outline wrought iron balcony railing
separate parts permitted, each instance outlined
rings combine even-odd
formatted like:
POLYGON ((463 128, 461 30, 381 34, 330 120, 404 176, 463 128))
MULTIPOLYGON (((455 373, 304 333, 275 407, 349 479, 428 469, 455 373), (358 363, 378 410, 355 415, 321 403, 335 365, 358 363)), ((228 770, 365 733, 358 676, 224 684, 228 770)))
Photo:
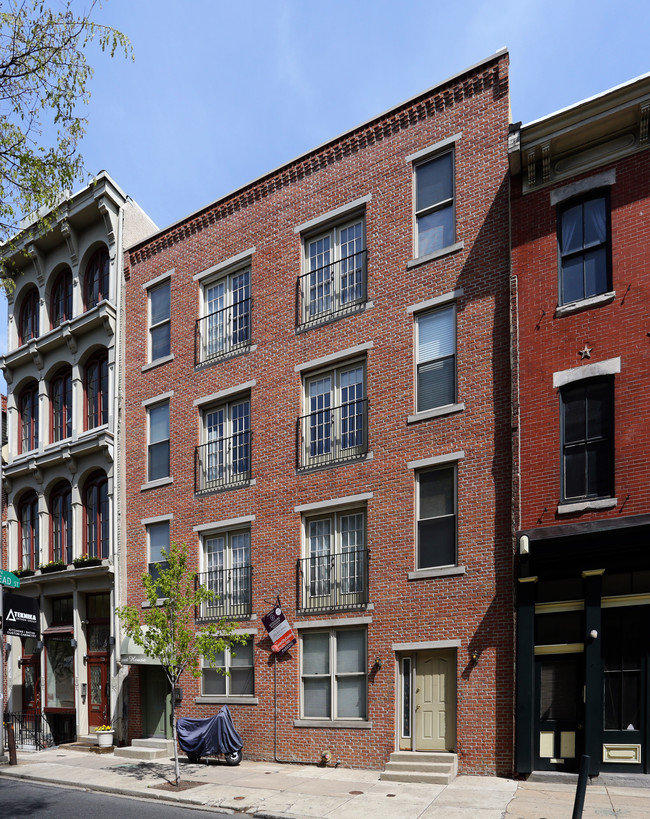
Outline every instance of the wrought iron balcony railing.
POLYGON ((297 325, 302 326, 320 322, 332 317, 351 311, 367 301, 367 250, 363 250, 298 276, 297 287, 297 325))
POLYGON ((367 549, 330 554, 315 555, 298 561, 298 576, 299 608, 303 610, 325 610, 362 608, 368 604, 368 579, 369 553, 367 549))
POLYGON ((196 447, 195 452, 195 493, 208 492, 247 484, 250 480, 251 472, 251 445, 252 433, 247 430, 226 438, 221 438, 196 447))
POLYGON ((248 298, 196 320, 195 333, 195 365, 206 364, 249 346, 251 337, 251 299, 248 298))
POLYGON ((213 599, 202 604, 196 614, 198 619, 204 619, 237 618, 250 616, 252 609, 252 566, 249 565, 227 569, 218 569, 197 574, 195 581, 198 587, 205 587, 213 593, 213 599))
POLYGON ((356 400, 336 407, 320 409, 299 418, 297 423, 298 453, 298 466, 303 468, 307 467, 320 466, 356 459, 366 454, 368 450, 368 398, 356 400))

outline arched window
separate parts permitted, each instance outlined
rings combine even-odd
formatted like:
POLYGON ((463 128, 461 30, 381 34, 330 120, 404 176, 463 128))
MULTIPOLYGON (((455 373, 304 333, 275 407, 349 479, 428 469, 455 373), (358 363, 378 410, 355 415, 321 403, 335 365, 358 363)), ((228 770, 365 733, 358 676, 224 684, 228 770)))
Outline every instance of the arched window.
POLYGON ((39 532, 38 499, 36 494, 32 492, 20 503, 19 512, 20 546, 21 553, 20 560, 21 568, 35 570, 39 562, 39 532))
POLYGON ((87 482, 84 489, 84 505, 86 532, 85 551, 89 557, 102 558, 108 558, 109 538, 108 482, 105 473, 96 473, 87 482))
POLYGON ((66 367, 58 371, 51 381, 50 390, 52 434, 51 441, 56 442, 71 437, 72 433, 72 375, 70 367, 66 367))
POLYGON ((109 255, 107 249, 103 248, 95 253, 91 258, 86 268, 85 278, 84 295, 85 306, 88 311, 94 307, 101 301, 108 298, 109 284, 109 255))
POLYGON ((58 327, 63 322, 72 319, 72 275, 70 269, 66 268, 58 276, 52 290, 51 303, 51 324, 52 328, 58 327))
POLYGON ((57 486, 50 497, 51 535, 51 560, 63 560, 68 564, 72 562, 72 512, 71 489, 69 484, 64 483, 57 486))
POLYGON ((23 453, 37 449, 39 444, 38 425, 39 427, 39 407, 38 382, 33 382, 21 392, 19 400, 20 422, 20 452, 23 453))
POLYGON ((39 333, 39 298, 37 288, 30 288, 23 298, 20 310, 19 319, 19 340, 20 344, 25 344, 31 339, 38 337, 39 333))
POLYGON ((85 368, 85 388, 87 408, 86 419, 86 429, 93 429, 108 422, 108 357, 106 351, 102 351, 91 358, 85 368))

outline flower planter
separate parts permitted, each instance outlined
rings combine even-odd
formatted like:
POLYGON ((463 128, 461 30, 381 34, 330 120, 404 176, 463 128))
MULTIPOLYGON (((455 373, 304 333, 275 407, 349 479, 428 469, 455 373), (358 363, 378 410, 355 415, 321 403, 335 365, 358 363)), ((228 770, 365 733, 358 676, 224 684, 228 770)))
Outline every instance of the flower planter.
POLYGON ((30 577, 35 575, 35 570, 27 569, 21 570, 16 570, 12 573, 21 578, 25 578, 30 577))
POLYGON ((40 567, 41 574, 45 574, 52 573, 65 570, 68 567, 65 565, 56 565, 54 566, 46 566, 40 567))
POLYGON ((90 558, 92 559, 80 560, 73 560, 73 564, 75 568, 93 567, 102 565, 102 558, 90 558))
POLYGON ((96 731, 97 743, 99 747, 109 747, 113 745, 114 731, 96 731))

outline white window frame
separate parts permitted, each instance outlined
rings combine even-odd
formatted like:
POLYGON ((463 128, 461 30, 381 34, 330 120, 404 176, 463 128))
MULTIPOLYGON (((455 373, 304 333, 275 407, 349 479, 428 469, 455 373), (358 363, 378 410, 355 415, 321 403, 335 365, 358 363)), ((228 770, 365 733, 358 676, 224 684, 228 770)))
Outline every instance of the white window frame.
POLYGON ((367 248, 365 211, 353 215, 347 214, 344 219, 304 234, 302 238, 302 274, 299 287, 300 297, 299 324, 303 326, 321 322, 340 315, 344 315, 354 310, 367 301, 367 248), (328 242, 330 247, 321 252, 329 254, 329 260, 319 265, 313 264, 311 252, 312 246, 319 241, 328 242), (354 252, 343 257, 343 243, 341 238, 342 232, 360 226, 359 235, 347 240, 347 243, 354 242, 355 246, 354 252), (354 258, 353 283, 344 288, 342 284, 343 276, 348 273, 345 261, 354 258), (320 278, 312 279, 313 274, 320 274, 320 278))
POLYGON ((203 620, 218 617, 245 617, 252 604, 252 589, 250 569, 251 563, 251 530, 249 525, 201 532, 201 558, 202 572, 206 574, 212 571, 221 572, 221 578, 207 578, 207 587, 216 594, 215 598, 202 604, 199 615, 203 620), (218 538, 225 540, 220 567, 210 566, 208 547, 209 542, 218 538), (247 535, 245 562, 234 559, 232 542, 234 538, 247 535), (237 569, 249 569, 237 573, 237 569))
POLYGON ((415 321, 415 402, 415 408, 416 414, 434 411, 442 408, 455 406, 458 400, 458 379, 457 375, 458 359, 457 314, 457 304, 453 302, 432 309, 423 311, 414 315, 415 321), (446 355, 420 360, 420 321, 435 313, 452 312, 454 332, 453 356, 446 355), (439 362, 453 357, 453 392, 450 400, 443 404, 438 404, 434 406, 420 407, 419 375, 421 367, 439 362))
POLYGON ((150 404, 146 406, 147 416, 147 462, 146 467, 147 483, 155 483, 158 481, 164 481, 170 478, 171 474, 171 447, 170 443, 171 433, 170 427, 171 425, 170 400, 164 400, 159 402, 150 404), (150 462, 151 448, 167 441, 168 461, 168 465, 167 474, 153 478, 150 473, 150 462), (151 412, 164 407, 165 405, 167 409, 167 414, 168 436, 155 441, 152 440, 151 431, 151 412))
POLYGON ((220 359, 238 351, 249 348, 251 343, 251 265, 249 259, 247 264, 243 264, 220 271, 216 274, 201 280, 201 326, 198 343, 199 357, 198 363, 204 363, 220 359), (209 313, 209 301, 208 296, 210 289, 218 287, 221 283, 223 287, 223 306, 209 313), (238 288, 233 287, 235 279, 240 276, 246 276, 246 281, 238 288), (239 338, 235 339, 233 323, 236 319, 242 323, 238 330, 239 338), (235 301, 234 294, 240 290, 244 292, 241 300, 235 301), (236 305, 247 305, 239 313, 235 315, 236 305), (212 329, 209 325, 213 315, 215 324, 212 329), (220 313, 224 319, 216 318, 220 313))
POLYGON ((232 650, 229 648, 224 649, 224 665, 218 667, 205 658, 201 658, 201 698, 216 698, 225 697, 235 699, 249 699, 255 697, 255 648, 254 635, 250 634, 247 639, 247 646, 250 646, 252 657, 252 664, 245 666, 233 666, 232 652, 236 655, 242 650, 243 646, 239 645, 235 646, 232 650), (250 668, 251 690, 245 693, 236 694, 231 691, 232 681, 231 668, 250 668), (224 667, 226 673, 220 675, 224 680, 224 692, 216 693, 208 693, 205 689, 205 671, 224 667))
POLYGON ((458 462, 443 462, 439 464, 418 469, 415 473, 416 495, 415 499, 416 525, 415 529, 416 543, 415 565, 417 571, 435 570, 447 567, 456 567, 458 562, 458 462), (427 566, 421 565, 420 548, 420 522, 428 520, 441 520, 447 517, 453 517, 454 523, 454 560, 450 563, 439 563, 427 566), (452 515, 441 515, 429 518, 421 518, 421 491, 420 484, 421 476, 436 471, 452 471, 454 494, 453 498, 454 510, 452 515))
POLYGON ((302 720, 308 720, 321 721, 327 723, 331 722, 346 721, 362 723, 367 721, 368 717, 368 637, 367 628, 362 626, 351 628, 310 629, 300 632, 299 638, 300 642, 300 712, 302 720), (364 635, 365 655, 363 665, 363 671, 337 674, 336 659, 337 635, 345 631, 361 631, 364 635), (361 716, 338 716, 338 689, 337 680, 344 677, 362 677, 365 682, 365 713, 361 716), (329 674, 315 675, 305 675, 304 670, 304 639, 317 634, 329 634, 329 674), (326 676, 330 678, 330 715, 324 717, 305 714, 304 691, 304 679, 317 679, 326 676))
POLYGON ((159 520, 152 520, 145 524, 146 528, 147 558, 147 573, 153 577, 152 570, 157 562, 164 568, 168 565, 168 561, 162 560, 152 559, 151 543, 152 529, 159 526, 162 531, 162 527, 166 527, 167 535, 167 542, 165 548, 168 553, 171 543, 170 518, 159 520))
POLYGON ((199 487, 199 491, 209 491, 249 482, 251 471, 251 394, 238 394, 227 401, 201 406, 201 428, 200 433, 202 458, 205 464, 201 469, 201 481, 205 484, 205 488, 199 487), (208 421, 209 415, 223 412, 223 436, 210 439, 208 421), (247 421, 241 429, 235 429, 234 409, 247 404, 247 412, 241 417, 247 421), (238 446, 238 458, 233 458, 235 446, 238 446), (213 451, 209 449, 208 444, 215 444, 213 451), (236 445, 234 440, 235 436, 240 436, 236 445), (247 463, 247 470, 241 467, 247 463))
POLYGON ((334 509, 324 508, 303 515, 303 562, 302 591, 304 608, 342 608, 359 606, 366 601, 368 580, 367 573, 367 511, 366 507, 352 506, 334 509), (360 541, 353 550, 343 548, 342 518, 361 515, 360 541), (312 554, 312 524, 329 521, 329 551, 312 554), (349 561, 343 555, 356 552, 356 557, 349 561))
POLYGON ((417 155, 413 162, 413 199, 415 259, 425 257, 444 252, 448 248, 454 248, 456 239, 456 202, 457 198, 456 183, 456 162, 455 137, 448 144, 442 143, 439 150, 432 149, 422 156, 417 155), (452 194, 450 198, 443 199, 418 209, 417 204, 417 174, 419 169, 430 163, 438 160, 447 155, 451 155, 452 194), (447 208, 451 208, 451 241, 434 248, 425 250, 421 247, 419 221, 432 213, 441 212, 447 208))
POLYGON ((151 363, 167 359, 171 354, 171 278, 166 278, 163 280, 151 285, 147 288, 148 332, 148 361, 151 363), (154 323, 152 313, 152 297, 155 292, 160 290, 165 287, 169 293, 169 310, 166 316, 154 323), (153 338, 156 331, 166 327, 167 327, 169 338, 169 348, 167 352, 162 355, 154 357, 153 352, 153 338))
POLYGON ((368 448, 367 376, 366 367, 366 358, 338 362, 322 369, 305 373, 303 377, 303 416, 301 420, 301 436, 302 444, 301 461, 303 466, 315 466, 355 459, 365 454, 368 448), (361 382, 361 396, 344 402, 342 395, 346 388, 341 386, 341 375, 361 368, 361 382), (330 378, 330 388, 328 393, 324 392, 311 394, 312 385, 330 378), (312 396, 318 404, 318 396, 330 395, 328 406, 312 408, 312 396), (347 423, 351 418, 355 419, 354 424, 348 427, 347 423), (344 425, 349 431, 343 431, 344 425), (312 423, 312 416, 317 416, 312 423), (359 430, 359 418, 361 426, 359 430))

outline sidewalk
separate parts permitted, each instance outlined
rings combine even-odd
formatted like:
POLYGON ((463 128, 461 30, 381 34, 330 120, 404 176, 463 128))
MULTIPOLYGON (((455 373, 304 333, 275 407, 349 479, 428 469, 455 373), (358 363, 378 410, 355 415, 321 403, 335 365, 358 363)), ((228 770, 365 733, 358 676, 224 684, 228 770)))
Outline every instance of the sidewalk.
MULTIPOLYGON (((574 786, 550 783, 523 783, 491 777, 459 777, 449 786, 381 782, 376 771, 243 761, 238 768, 212 761, 207 765, 181 762, 181 778, 197 785, 176 794, 163 789, 166 783, 173 781, 173 762, 141 762, 61 748, 37 753, 18 753, 18 766, 0 765, 0 777, 12 777, 142 798, 159 799, 194 807, 213 807, 225 811, 245 812, 260 819, 365 819, 376 814, 383 819, 551 819, 570 819, 573 810, 574 786)), ((593 785, 588 787, 583 819, 647 819, 650 815, 650 789, 593 785)))

